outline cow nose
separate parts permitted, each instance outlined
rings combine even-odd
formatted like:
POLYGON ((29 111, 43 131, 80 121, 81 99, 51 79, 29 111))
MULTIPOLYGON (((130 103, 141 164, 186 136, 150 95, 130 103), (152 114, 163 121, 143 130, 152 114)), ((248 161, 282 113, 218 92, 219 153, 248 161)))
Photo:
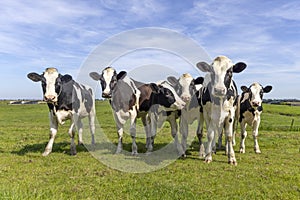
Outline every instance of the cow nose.
POLYGON ((252 105, 255 107, 258 107, 259 106, 259 102, 255 101, 253 103, 252 101, 252 105))
POLYGON ((53 95, 49 95, 45 96, 45 98, 46 101, 51 101, 55 100, 55 96, 53 95))
POLYGON ((217 95, 221 96, 225 95, 226 91, 226 89, 224 88, 214 88, 214 94, 217 95))
POLYGON ((104 98, 111 98, 111 94, 109 93, 104 93, 103 91, 102 96, 104 98))
POLYGON ((181 97, 184 102, 189 102, 191 98, 188 96, 183 96, 181 97))

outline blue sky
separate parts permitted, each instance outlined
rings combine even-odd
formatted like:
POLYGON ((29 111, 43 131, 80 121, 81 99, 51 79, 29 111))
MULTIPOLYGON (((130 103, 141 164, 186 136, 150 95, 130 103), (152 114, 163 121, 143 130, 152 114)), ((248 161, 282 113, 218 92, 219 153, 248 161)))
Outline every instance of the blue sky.
MULTIPOLYGON (((300 31, 300 4, 298 0, 290 1, 268 0, 264 1, 258 0, 191 1, 171 0, 161 1, 139 0, 117 1, 113 0, 73 1, 64 0, 60 1, 54 0, 49 1, 4 0, 0 2, 0 65, 1 69, 0 78, 0 99, 37 98, 42 98, 40 85, 29 80, 26 76, 28 72, 36 72, 41 73, 47 67, 57 67, 62 74, 68 73, 75 77, 91 53, 106 40, 125 31, 147 27, 155 27, 173 30, 196 42, 213 58, 219 55, 226 55, 235 62, 243 61, 248 65, 247 69, 240 74, 235 74, 235 79, 239 86, 259 82, 263 85, 273 85, 273 91, 264 98, 300 98, 300 31)), ((143 57, 144 61, 143 65, 152 64, 151 59, 157 59, 156 52, 144 53, 139 52, 135 55, 129 55, 126 60, 121 58, 113 63, 115 68, 119 70, 131 70, 132 60, 143 57)), ((172 67, 176 59, 169 58, 167 54, 164 58, 160 58, 163 66, 172 67)), ((182 67, 195 76, 204 74, 188 68, 182 67)), ((175 44, 180 48, 181 43, 175 44)), ((128 40, 131 44, 135 40, 128 40)), ((160 39, 155 37, 153 41, 160 39)))

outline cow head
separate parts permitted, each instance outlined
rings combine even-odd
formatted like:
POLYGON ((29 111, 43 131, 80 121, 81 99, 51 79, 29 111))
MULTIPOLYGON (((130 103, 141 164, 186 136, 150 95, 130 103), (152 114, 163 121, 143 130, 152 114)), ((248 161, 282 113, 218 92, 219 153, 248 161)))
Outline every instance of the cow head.
POLYGON ((163 106, 167 108, 169 108, 174 104, 176 100, 174 95, 171 90, 160 85, 154 84, 156 83, 151 83, 150 86, 152 90, 152 92, 157 100, 157 102, 156 103, 163 106))
POLYGON ((67 82, 68 82, 73 79, 70 75, 66 75, 62 76, 63 75, 59 74, 56 68, 47 68, 41 75, 34 72, 28 74, 27 77, 31 80, 35 82, 37 82, 41 81, 44 98, 44 100, 50 103, 55 103, 58 101, 58 97, 62 91, 62 85, 67 82))
POLYGON ((89 74, 91 78, 97 81, 100 81, 101 86, 102 90, 102 97, 105 98, 111 98, 112 92, 114 89, 117 83, 117 81, 122 79, 128 74, 124 71, 121 71, 121 72, 117 74, 116 70, 114 68, 110 67, 106 67, 102 72, 103 73, 99 74, 96 72, 92 72, 89 74))
POLYGON ((178 79, 174 78, 176 77, 171 76, 166 79, 171 83, 171 84, 174 88, 176 92, 184 102, 188 102, 190 101, 192 96, 197 90, 196 86, 202 84, 204 79, 202 78, 204 77, 199 77, 196 79, 194 79, 189 73, 185 73, 178 79))
POLYGON ((272 86, 268 86, 264 87, 258 83, 253 83, 249 88, 245 86, 241 86, 241 91, 242 89, 243 93, 248 94, 248 98, 251 106, 255 108, 261 106, 263 98, 263 93, 268 93, 272 90, 272 86))
POLYGON ((230 59, 224 56, 218 56, 218 57, 214 59, 213 63, 210 65, 204 62, 201 62, 197 63, 197 66, 201 71, 210 73, 211 93, 213 96, 218 97, 223 97, 226 95, 232 81, 233 72, 234 73, 239 73, 243 71, 246 67, 246 63, 240 62, 235 64, 234 65, 230 59))

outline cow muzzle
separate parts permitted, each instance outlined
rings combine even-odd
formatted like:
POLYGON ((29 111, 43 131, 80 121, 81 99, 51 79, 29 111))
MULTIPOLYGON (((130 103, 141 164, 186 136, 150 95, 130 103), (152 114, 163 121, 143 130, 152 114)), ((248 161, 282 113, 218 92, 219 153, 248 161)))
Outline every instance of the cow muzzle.
POLYGON ((226 88, 214 88, 212 94, 215 96, 217 96, 221 97, 226 95, 226 88))
POLYGON ((111 98, 112 97, 111 93, 102 93, 102 97, 105 98, 111 98))
POLYGON ((262 104, 258 101, 252 101, 252 106, 254 107, 258 107, 262 104))
POLYGON ((57 101, 57 96, 53 95, 46 95, 48 96, 44 96, 44 100, 47 102, 52 103, 56 103, 57 101))
POLYGON ((190 101, 191 100, 191 96, 190 96, 184 95, 186 96, 181 96, 181 99, 186 103, 190 101))

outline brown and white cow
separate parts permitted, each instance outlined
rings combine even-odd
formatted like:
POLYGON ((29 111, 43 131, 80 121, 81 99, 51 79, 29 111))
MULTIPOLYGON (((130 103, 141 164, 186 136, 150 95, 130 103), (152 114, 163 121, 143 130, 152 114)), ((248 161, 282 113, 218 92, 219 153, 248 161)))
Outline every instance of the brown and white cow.
POLYGON ((76 127, 79 135, 78 140, 78 144, 83 144, 82 138, 83 126, 81 119, 84 117, 89 117, 89 122, 90 130, 92 138, 92 145, 94 145, 94 140, 95 126, 94 122, 95 116, 95 104, 94 95, 92 89, 88 86, 83 85, 78 83, 74 81, 70 75, 62 75, 54 68, 47 68, 41 75, 33 72, 28 74, 27 77, 31 80, 35 82, 41 82, 44 98, 47 103, 49 108, 50 128, 50 139, 42 156, 46 156, 51 153, 55 137, 57 133, 58 128, 58 124, 64 124, 66 120, 70 119, 72 121, 71 125, 69 129, 69 134, 71 138, 71 155, 76 155, 76 146, 74 141, 75 131, 76 127))
POLYGON ((241 72, 246 68, 246 64, 241 62, 234 64, 230 59, 225 56, 218 56, 213 60, 212 64, 208 64, 204 62, 200 62, 196 65, 201 71, 209 73, 205 77, 200 97, 201 109, 206 124, 207 132, 207 139, 208 139, 205 158, 205 162, 210 163, 212 160, 213 147, 216 139, 224 128, 227 144, 227 149, 228 163, 236 165, 237 163, 232 143, 233 131, 233 124, 235 116, 235 104, 237 96, 237 89, 235 84, 232 79, 233 73, 237 73, 241 72))
POLYGON ((260 119, 263 108, 262 105, 263 95, 264 93, 268 93, 272 90, 272 86, 268 86, 264 87, 261 84, 257 83, 253 83, 249 88, 245 86, 242 86, 241 89, 243 91, 240 97, 239 97, 237 113, 238 119, 240 123, 241 129, 240 154, 241 153, 245 153, 245 140, 247 136, 247 133, 246 128, 247 124, 252 127, 252 133, 254 141, 254 149, 255 153, 261 153, 258 143, 257 136, 258 138, 258 131, 260 123, 260 119))

